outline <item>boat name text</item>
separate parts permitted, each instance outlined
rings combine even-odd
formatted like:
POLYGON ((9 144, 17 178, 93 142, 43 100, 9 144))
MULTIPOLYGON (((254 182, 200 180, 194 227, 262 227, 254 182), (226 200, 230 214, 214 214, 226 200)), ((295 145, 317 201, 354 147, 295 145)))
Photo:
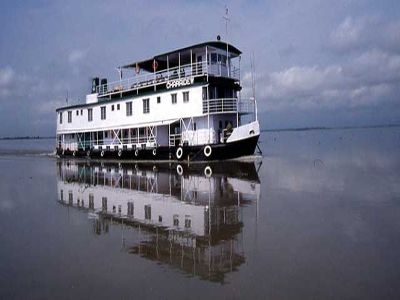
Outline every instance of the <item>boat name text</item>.
POLYGON ((169 89, 178 87, 185 86, 193 84, 194 80, 194 77, 189 77, 191 78, 184 78, 168 81, 166 84, 166 88, 169 89))

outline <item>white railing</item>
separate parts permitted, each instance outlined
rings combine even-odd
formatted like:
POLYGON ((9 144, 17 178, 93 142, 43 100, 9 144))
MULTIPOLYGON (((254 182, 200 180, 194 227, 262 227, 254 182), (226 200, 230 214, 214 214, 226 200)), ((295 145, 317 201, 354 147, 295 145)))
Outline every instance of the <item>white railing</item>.
MULTIPOLYGON (((146 73, 142 75, 139 75, 125 79, 97 86, 96 91, 99 96, 103 96, 118 93, 135 90, 146 87, 153 86, 165 83, 168 81, 182 78, 203 76, 208 74, 212 75, 221 76, 221 72, 213 69, 213 65, 209 66, 207 61, 202 62, 193 63, 162 70, 154 73, 146 73)), ((230 71, 230 78, 240 79, 240 69, 235 66, 230 71)))
POLYGON ((211 113, 209 114, 218 113, 230 112, 237 113, 235 112, 244 113, 253 113, 254 111, 255 105, 253 100, 238 100, 238 98, 218 98, 220 99, 215 99, 203 100, 203 113, 211 113))
POLYGON ((85 149, 90 149, 92 148, 99 149, 100 146, 104 149, 109 146, 110 150, 122 149, 123 146, 130 145, 130 146, 135 145, 136 148, 140 148, 144 143, 148 147, 153 148, 151 147, 156 147, 157 141, 155 137, 135 136, 135 137, 115 139, 88 139, 83 141, 77 140, 79 141, 63 141, 57 142, 57 145, 63 149, 68 149, 74 151, 85 149))
POLYGON ((171 68, 152 73, 148 73, 117 81, 106 84, 100 85, 96 87, 96 92, 101 96, 126 91, 134 90, 145 87, 161 84, 171 80, 188 77, 192 77, 201 76, 207 74, 207 62, 200 62, 198 63, 189 64, 171 68))
POLYGON ((237 110, 237 98, 218 98, 220 99, 215 99, 203 100, 203 113, 208 113, 227 112, 236 112, 237 110))

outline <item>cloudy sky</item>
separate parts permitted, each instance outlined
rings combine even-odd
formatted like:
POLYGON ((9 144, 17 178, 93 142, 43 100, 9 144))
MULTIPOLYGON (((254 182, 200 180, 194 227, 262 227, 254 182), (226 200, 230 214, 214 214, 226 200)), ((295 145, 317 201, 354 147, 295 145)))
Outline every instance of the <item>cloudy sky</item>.
POLYGON ((254 53, 256 64, 256 90, 263 128, 278 128, 312 126, 337 126, 400 123, 400 0, 353 0, 319 1, 315 0, 227 1, 114 1, 62 1, 28 0, 24 1, 0 1, 0 136, 13 135, 53 135, 55 131, 55 109, 64 104, 68 92, 71 103, 83 102, 90 89, 90 78, 95 75, 117 80, 116 66, 176 48, 213 39, 219 34, 225 39, 224 6, 228 5, 230 14, 229 41, 243 51, 242 64, 242 80, 245 95, 250 83, 250 55, 254 53))

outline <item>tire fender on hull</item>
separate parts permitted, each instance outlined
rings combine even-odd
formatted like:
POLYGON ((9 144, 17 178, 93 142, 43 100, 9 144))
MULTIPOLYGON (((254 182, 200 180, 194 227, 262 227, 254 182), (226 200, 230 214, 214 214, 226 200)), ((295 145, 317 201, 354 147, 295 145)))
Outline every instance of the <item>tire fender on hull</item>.
POLYGON ((205 157, 209 158, 210 157, 212 153, 212 149, 210 145, 208 145, 204 147, 203 152, 205 156, 205 157))
POLYGON ((182 159, 183 155, 183 149, 182 147, 178 147, 176 151, 176 157, 178 160, 182 159))

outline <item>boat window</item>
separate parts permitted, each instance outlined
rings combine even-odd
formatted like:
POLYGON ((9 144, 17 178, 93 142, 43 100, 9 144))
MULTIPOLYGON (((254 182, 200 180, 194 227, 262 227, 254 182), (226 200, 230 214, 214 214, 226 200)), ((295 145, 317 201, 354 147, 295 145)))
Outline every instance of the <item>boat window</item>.
POLYGON ((191 217, 186 215, 185 218, 185 228, 191 228, 191 217))
POLYGON ((93 194, 89 194, 89 209, 94 209, 94 196, 93 194))
POLYGON ((76 114, 78 117, 79 114, 79 110, 76 110, 76 114))
POLYGON ((158 104, 161 103, 161 97, 159 95, 157 98, 157 102, 158 104))
POLYGON ((183 102, 189 102, 189 91, 185 91, 187 92, 183 92, 183 102))
POLYGON ((162 221, 162 215, 159 215, 158 220, 161 224, 162 221))
POLYGON ((173 225, 175 226, 179 226, 179 215, 174 215, 173 218, 173 225))
POLYGON ((177 102, 177 94, 175 93, 173 94, 171 94, 171 100, 172 104, 176 104, 177 102))
POLYGON ((126 105, 126 116, 132 116, 132 102, 127 102, 126 105))
POLYGON ((203 87, 202 90, 202 100, 206 100, 207 96, 207 87, 203 87))
POLYGON ((128 216, 129 216, 133 217, 134 213, 134 203, 132 202, 128 202, 127 205, 128 206, 127 211, 128 216))
POLYGON ((112 105, 111 108, 112 111, 114 111, 114 105, 112 105))
POLYGON ((224 67, 226 64, 227 57, 225 55, 221 55, 221 63, 224 67))
POLYGON ((193 128, 195 132, 197 129, 197 125, 195 121, 193 124, 193 128))
POLYGON ((117 110, 120 110, 120 104, 117 104, 117 110))
POLYGON ((71 123, 72 121, 72 111, 68 111, 68 123, 71 123))
POLYGON ((68 194, 68 199, 69 205, 72 205, 73 203, 73 195, 72 191, 69 191, 68 194))
POLYGON ((143 99, 143 113, 145 114, 150 112, 149 99, 150 98, 145 98, 147 99, 143 99))
POLYGON ((83 109, 81 109, 80 114, 83 115, 83 109))
POLYGON ((63 120, 63 116, 61 111, 59 114, 59 123, 62 124, 63 120))
POLYGON ((106 118, 106 106, 99 107, 101 108, 101 120, 105 120, 106 118))
POLYGON ((150 220, 151 218, 151 207, 150 205, 146 205, 144 206, 145 214, 145 219, 150 220))
POLYGON ((215 53, 211 53, 211 62, 212 64, 216 64, 217 62, 217 54, 215 53))
POLYGON ((94 109, 90 108, 88 110, 88 122, 94 121, 93 120, 93 110, 94 109))
POLYGON ((132 128, 131 130, 130 128, 130 134, 132 138, 133 136, 133 138, 137 136, 137 132, 136 128, 132 128))
POLYGON ((102 210, 103 212, 107 212, 107 197, 102 197, 102 210))

